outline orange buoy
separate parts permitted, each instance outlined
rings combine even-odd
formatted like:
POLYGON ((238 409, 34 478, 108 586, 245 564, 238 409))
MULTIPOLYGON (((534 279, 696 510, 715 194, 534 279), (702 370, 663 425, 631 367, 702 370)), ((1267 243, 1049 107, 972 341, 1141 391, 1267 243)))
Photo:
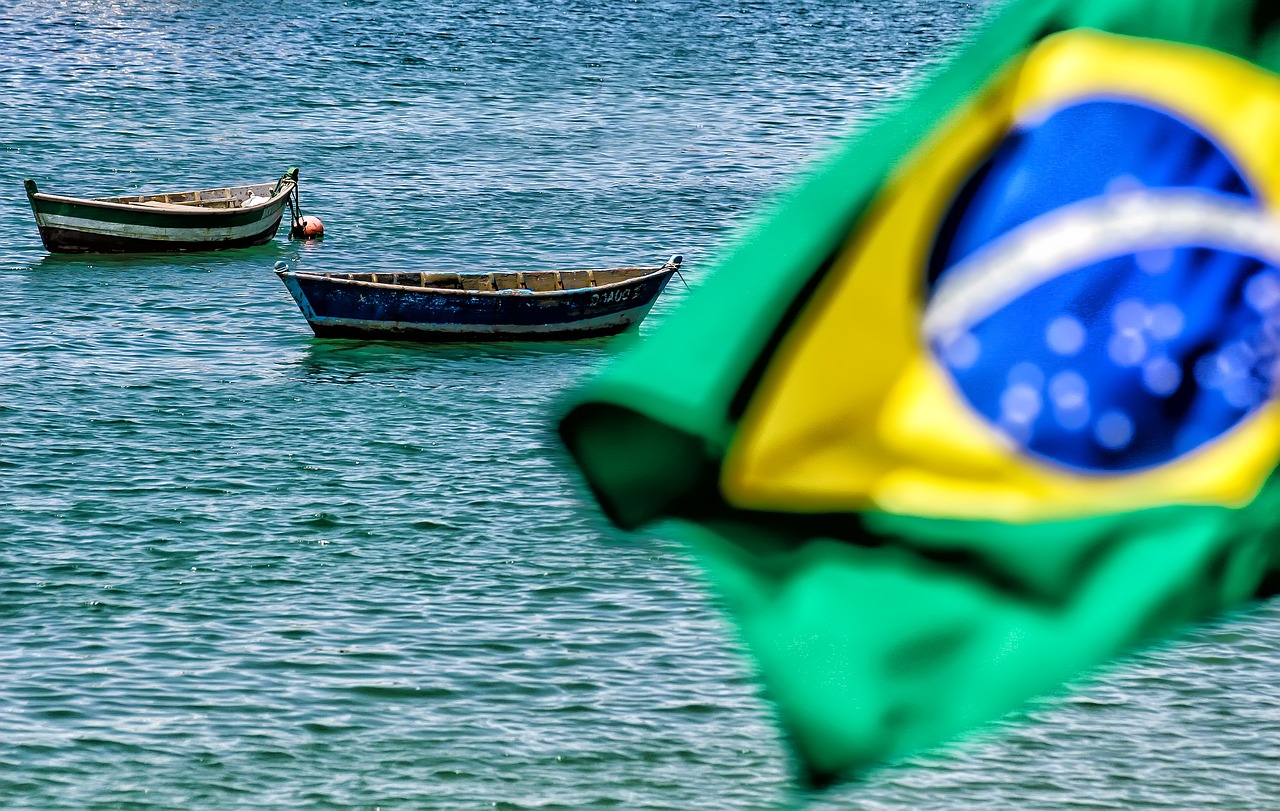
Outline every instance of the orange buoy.
POLYGON ((324 225, 318 217, 308 215, 300 217, 295 233, 307 239, 314 239, 323 237, 324 233, 324 225))

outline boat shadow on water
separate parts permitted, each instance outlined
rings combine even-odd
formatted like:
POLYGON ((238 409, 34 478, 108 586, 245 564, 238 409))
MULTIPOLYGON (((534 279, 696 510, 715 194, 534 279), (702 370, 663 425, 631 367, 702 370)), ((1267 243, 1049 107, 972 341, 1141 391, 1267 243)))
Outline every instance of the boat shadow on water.
POLYGON ((434 342, 307 337, 300 353, 290 360, 291 376, 305 383, 326 384, 398 385, 408 380, 421 380, 420 375, 459 370, 464 366, 473 372, 480 367, 501 368, 507 361, 516 364, 512 368, 522 374, 528 372, 528 363, 544 359, 562 370, 566 356, 576 359, 575 368, 587 368, 630 344, 636 332, 621 335, 559 341, 520 342, 516 341, 434 342))
POLYGON ((262 245, 214 252, 165 252, 128 254, 110 253, 90 253, 68 254, 46 253, 25 265, 26 269, 33 272, 56 271, 64 272, 79 269, 92 269, 96 271, 127 271, 135 273, 141 270, 166 268, 200 270, 237 264, 264 265, 269 268, 274 261, 292 258, 297 251, 297 245, 278 238, 262 245))

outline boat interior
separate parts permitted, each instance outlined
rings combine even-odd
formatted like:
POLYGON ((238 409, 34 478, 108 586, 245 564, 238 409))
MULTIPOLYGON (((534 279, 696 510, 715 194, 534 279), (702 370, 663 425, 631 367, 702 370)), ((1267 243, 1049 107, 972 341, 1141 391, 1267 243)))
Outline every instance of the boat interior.
POLYGON ((432 289, 484 292, 547 292, 584 289, 633 280, 669 268, 671 264, 660 267, 637 267, 584 270, 473 273, 411 272, 367 273, 326 273, 302 274, 347 280, 432 289))
POLYGON ((181 208, 236 209, 250 207, 264 203, 270 199, 278 187, 277 183, 270 182, 257 184, 185 192, 94 198, 97 202, 106 202, 139 205, 158 208, 181 208))

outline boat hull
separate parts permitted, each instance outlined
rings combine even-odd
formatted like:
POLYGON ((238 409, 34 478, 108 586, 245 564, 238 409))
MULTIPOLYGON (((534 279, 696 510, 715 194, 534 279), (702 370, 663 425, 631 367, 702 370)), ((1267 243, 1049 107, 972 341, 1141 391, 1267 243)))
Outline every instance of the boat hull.
POLYGON ((42 241, 48 251, 59 253, 124 253, 202 251, 247 247, 268 243, 276 234, 297 182, 295 169, 274 186, 265 184, 165 195, 91 199, 42 194, 31 180, 26 181, 27 194, 42 241), (243 197, 260 192, 266 198, 262 203, 247 207, 232 203, 233 192, 243 197), (147 203, 156 198, 165 201, 176 199, 188 202, 185 206, 167 202, 147 203))
POLYGON ((251 247, 267 243, 277 234, 282 217, 278 216, 259 231, 245 236, 230 235, 208 238, 205 233, 185 233, 171 234, 159 239, 118 233, 105 233, 50 226, 38 226, 41 239, 46 249, 55 253, 122 253, 189 252, 251 247))
POLYGON ((97 209, 75 204, 33 204, 37 225, 44 247, 51 252, 66 253, 100 252, 109 253, 201 251, 246 247, 263 244, 271 240, 277 232, 287 203, 283 201, 255 211, 225 213, 213 212, 178 213, 97 209))
POLYGON ((317 337, 334 337, 425 341, 562 340, 617 334, 640 323, 675 272, 673 267, 630 282, 606 287, 538 293, 511 290, 498 293, 473 293, 353 282, 331 277, 282 271, 278 273, 317 337))

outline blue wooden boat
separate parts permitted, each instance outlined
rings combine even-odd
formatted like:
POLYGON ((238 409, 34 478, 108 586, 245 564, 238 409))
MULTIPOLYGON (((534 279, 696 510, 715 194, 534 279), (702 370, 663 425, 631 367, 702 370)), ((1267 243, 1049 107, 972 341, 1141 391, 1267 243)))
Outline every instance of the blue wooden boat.
POLYGON ((200 251, 253 246, 267 243, 276 233, 287 205, 296 209, 298 171, 295 166, 277 181, 193 191, 95 198, 68 197, 41 192, 30 178, 24 184, 40 235, 47 250, 60 253, 104 252, 113 253, 200 251))
POLYGON ((518 340, 569 339, 614 334, 640 323, 680 265, 683 257, 676 255, 660 266, 526 272, 461 273, 421 272, 357 273, 318 273, 280 269, 276 271, 317 336, 430 341, 467 340, 518 340))

